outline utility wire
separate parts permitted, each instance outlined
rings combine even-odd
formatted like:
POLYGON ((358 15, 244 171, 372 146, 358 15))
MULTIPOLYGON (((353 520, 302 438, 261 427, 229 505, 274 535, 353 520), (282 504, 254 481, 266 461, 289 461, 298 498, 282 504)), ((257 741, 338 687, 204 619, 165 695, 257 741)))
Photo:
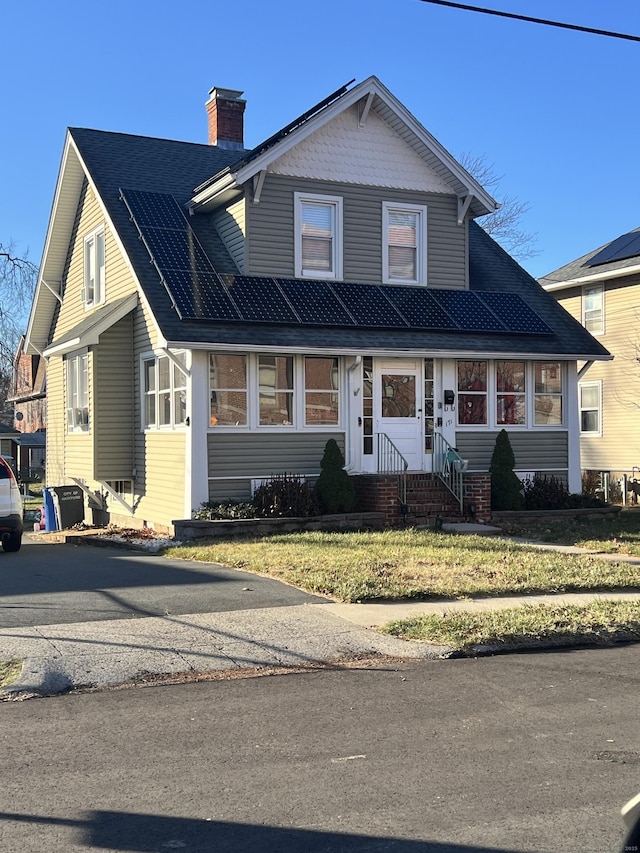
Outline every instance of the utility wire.
POLYGON ((448 0, 420 0, 423 2, 497 16, 566 29, 632 41, 640 42, 640 36, 610 31, 532 17, 469 5, 448 0))

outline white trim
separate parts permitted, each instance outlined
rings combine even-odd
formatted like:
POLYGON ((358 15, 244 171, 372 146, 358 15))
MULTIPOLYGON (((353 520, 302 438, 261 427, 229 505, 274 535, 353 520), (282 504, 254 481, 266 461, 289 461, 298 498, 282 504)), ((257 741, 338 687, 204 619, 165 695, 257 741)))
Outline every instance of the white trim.
POLYGON ((339 196, 309 193, 294 192, 294 254, 295 278, 316 278, 324 280, 342 280, 343 276, 343 198, 339 196), (302 244, 302 208, 305 203, 329 206, 332 212, 332 238, 331 247, 332 271, 308 269, 303 269, 302 244))
POLYGON ((427 285, 427 239, 428 235, 427 226, 427 206, 407 203, 396 203, 389 201, 382 201, 382 233, 381 237, 383 257, 383 284, 427 285), (416 277, 412 279, 403 279, 391 278, 389 274, 389 216, 390 212, 417 214, 416 241, 416 277))
POLYGON ((578 404, 579 426, 580 437, 602 437, 603 433, 603 403, 602 380, 596 380, 582 381, 578 382, 578 404), (582 430, 582 415, 583 411, 597 411, 598 423, 596 430, 582 430), (596 388, 598 400, 595 406, 584 406, 582 400, 582 391, 587 388, 596 388))
POLYGON ((581 295, 581 323, 592 335, 596 336, 604 334, 605 330, 605 287, 603 283, 597 283, 590 285, 583 285, 581 295), (598 329, 591 329, 587 326, 586 309, 586 300, 589 295, 595 296, 599 293, 600 301, 600 323, 598 329), (591 295, 586 292, 591 290, 591 295))
POLYGON ((189 352, 183 348, 179 351, 185 355, 185 365, 181 365, 175 357, 176 354, 165 351, 147 351, 139 354, 139 369, 140 419, 138 428, 140 432, 182 432, 187 429, 187 420, 189 416, 189 352), (160 393, 158 369, 158 363, 161 358, 166 358, 169 363, 169 384, 168 389, 162 389, 165 394, 168 390, 170 402, 170 423, 159 424, 160 408, 160 393), (146 400, 149 395, 146 389, 145 363, 154 361, 155 387, 153 392, 155 400, 155 423, 149 425, 146 421, 146 400), (186 396, 185 405, 185 421, 176 421, 174 399, 175 391, 184 387, 186 396), (180 370, 185 376, 184 386, 174 386, 174 369, 180 370))
POLYGON ((630 276, 640 272, 640 264, 608 271, 602 271, 577 277, 560 282, 552 282, 545 284, 545 276, 537 280, 542 287, 549 292, 570 288, 574 286, 630 276))
POLYGON ((580 428, 577 389, 577 362, 566 365, 565 417, 568 433, 568 468, 567 475, 569 492, 573 494, 582 493, 580 445, 580 428))
POLYGON ((106 248, 105 227, 104 222, 83 237, 83 279, 82 298, 85 311, 92 309, 104 303, 106 296, 106 248), (94 269, 93 295, 89 298, 89 285, 92 264, 94 269), (100 257, 99 249, 101 249, 102 264, 99 263, 100 257))
POLYGON ((191 518, 193 512, 209 499, 208 476, 208 464, 203 464, 203 460, 208 460, 208 440, 207 436, 208 414, 208 399, 206 394, 202 393, 202 389, 208 387, 208 357, 205 352, 199 351, 191 354, 187 387, 187 426, 185 438, 185 461, 184 518, 191 518))

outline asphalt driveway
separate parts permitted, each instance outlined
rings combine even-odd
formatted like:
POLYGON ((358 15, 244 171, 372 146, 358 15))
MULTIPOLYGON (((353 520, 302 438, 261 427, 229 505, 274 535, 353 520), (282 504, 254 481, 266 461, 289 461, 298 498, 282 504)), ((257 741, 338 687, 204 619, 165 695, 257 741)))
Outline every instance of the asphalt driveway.
POLYGON ((324 600, 269 578, 205 563, 192 563, 134 551, 57 543, 34 543, 25 538, 22 549, 14 554, 0 552, 0 628, 25 627, 153 616, 211 613, 318 603, 324 600))

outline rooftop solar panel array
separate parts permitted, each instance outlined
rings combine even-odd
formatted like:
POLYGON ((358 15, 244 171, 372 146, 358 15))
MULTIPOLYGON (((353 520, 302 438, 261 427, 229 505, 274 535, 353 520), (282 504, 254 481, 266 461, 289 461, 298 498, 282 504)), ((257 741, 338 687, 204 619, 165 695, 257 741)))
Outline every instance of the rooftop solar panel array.
POLYGON ((623 260, 635 257, 640 255, 640 231, 636 230, 623 235, 617 238, 610 243, 593 256, 586 262, 585 266, 595 266, 615 261, 623 260))
POLYGON ((177 312, 181 319, 293 325, 452 331, 552 334, 551 330, 519 295, 512 293, 433 289, 416 286, 373 285, 360 283, 218 274, 201 246, 179 204, 172 195, 121 188, 121 195, 177 312))

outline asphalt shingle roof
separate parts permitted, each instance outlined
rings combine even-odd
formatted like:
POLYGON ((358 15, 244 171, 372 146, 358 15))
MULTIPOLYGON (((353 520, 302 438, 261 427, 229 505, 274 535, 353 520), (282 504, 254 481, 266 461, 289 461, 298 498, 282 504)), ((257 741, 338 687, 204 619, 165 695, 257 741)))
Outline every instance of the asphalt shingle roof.
MULTIPOLYGON (((331 348, 341 350, 438 350, 453 352, 478 351, 591 358, 606 357, 608 351, 574 319, 475 222, 469 224, 470 290, 518 293, 554 331, 552 335, 542 335, 413 330, 269 325, 180 320, 120 197, 120 188, 172 194, 182 206, 189 201, 195 188, 217 173, 236 162, 244 154, 212 146, 77 128, 70 132, 128 254, 162 333, 168 341, 197 344, 296 347, 302 350, 309 348, 331 348)), ((239 272, 207 214, 190 218, 190 222, 218 273, 239 272)))
MULTIPOLYGON (((547 274, 539 280, 542 285, 558 284, 567 281, 586 276, 596 277, 600 275, 605 275, 619 271, 622 275, 626 269, 637 268, 640 264, 640 255, 593 266, 589 266, 589 261, 605 248, 613 241, 608 242, 561 267, 547 274)), ((637 227, 634 231, 640 231, 637 227)))

